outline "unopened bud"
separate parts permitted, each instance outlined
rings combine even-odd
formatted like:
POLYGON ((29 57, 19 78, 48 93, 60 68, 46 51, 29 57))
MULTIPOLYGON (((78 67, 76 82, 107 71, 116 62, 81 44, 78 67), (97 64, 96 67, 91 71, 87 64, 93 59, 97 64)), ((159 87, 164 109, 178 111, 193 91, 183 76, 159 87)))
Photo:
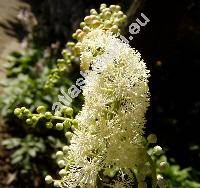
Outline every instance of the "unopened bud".
POLYGON ((63 160, 59 160, 58 162, 58 166, 61 168, 65 167, 65 161, 63 160))
POLYGON ((47 122, 46 124, 46 128, 49 129, 50 129, 54 126, 53 125, 51 122, 47 122))
POLYGON ((72 119, 72 123, 75 128, 78 128, 78 122, 75 118, 73 121, 72 119))
POLYGON ((63 169, 59 171, 59 175, 62 177, 63 177, 67 175, 67 171, 64 169, 63 169))
POLYGON ((150 134, 147 138, 148 143, 156 143, 157 142, 157 138, 155 134, 150 134))
POLYGON ((165 162, 161 162, 159 167, 161 171, 167 170, 165 169, 169 166, 167 162, 163 161, 165 162))
POLYGON ((21 109, 20 108, 16 108, 14 111, 14 113, 17 117, 21 112, 21 109))
POLYGON ((64 156, 62 151, 57 151, 56 156, 58 158, 62 158, 64 156))
POLYGON ((36 111, 39 113, 41 113, 45 112, 45 107, 44 106, 41 106, 37 107, 36 111))
POLYGON ((53 182, 53 178, 49 175, 48 174, 45 178, 45 181, 47 184, 51 184, 53 182))
POLYGON ((158 175, 157 176, 157 183, 160 188, 166 188, 167 186, 167 181, 162 177, 164 176, 158 175))
POLYGON ((51 112, 46 112, 44 116, 46 119, 51 119, 53 115, 52 114, 51 112))
POLYGON ((72 116, 73 114, 73 109, 70 107, 66 107, 63 109, 63 113, 66 115, 72 116))
POLYGON ((64 146, 63 148, 63 152, 66 153, 69 151, 69 146, 64 146))
POLYGON ((159 146, 155 146, 153 149, 153 153, 156 155, 161 155, 163 152, 162 148, 159 146))
POLYGON ((54 181, 54 187, 61 187, 61 185, 60 181, 56 180, 58 181, 54 181))
POLYGON ((74 135, 70 132, 66 132, 65 134, 66 138, 71 139, 71 137, 74 135))
POLYGON ((91 15, 97 15, 98 14, 96 10, 95 9, 91 9, 90 12, 91 15))
POLYGON ((63 130, 63 123, 56 123, 56 129, 59 130, 63 130))

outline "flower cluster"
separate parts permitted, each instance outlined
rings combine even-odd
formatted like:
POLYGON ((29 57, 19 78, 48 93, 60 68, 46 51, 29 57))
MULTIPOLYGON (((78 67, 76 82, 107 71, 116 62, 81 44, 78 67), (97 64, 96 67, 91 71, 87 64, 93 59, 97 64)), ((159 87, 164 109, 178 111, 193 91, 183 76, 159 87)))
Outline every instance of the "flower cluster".
MULTIPOLYGON (((140 182, 145 184, 145 171, 141 169, 148 168, 148 159, 145 148, 143 144, 143 131, 145 123, 145 113, 149 104, 149 97, 148 82, 149 72, 139 53, 118 39, 111 32, 98 29, 94 29, 85 36, 81 42, 80 50, 81 54, 81 64, 86 60, 92 62, 91 70, 87 72, 83 94, 85 99, 85 103, 81 111, 76 117, 78 124, 70 141, 70 146, 65 147, 58 157, 65 168, 60 171, 61 180, 55 180, 53 184, 63 187, 96 187, 99 181, 104 184, 103 177, 112 175, 117 177, 108 183, 113 187, 131 187, 134 182, 134 177, 133 173, 142 174, 144 177, 140 182), (85 58, 87 56, 92 58, 85 58)), ((50 176, 45 179, 50 181, 50 176)))
POLYGON ((90 15, 85 17, 84 20, 85 21, 80 24, 81 29, 77 29, 75 33, 73 34, 73 38, 77 39, 79 41, 83 39, 85 35, 91 31, 93 29, 98 29, 96 28, 106 31, 111 31, 111 32, 116 34, 120 32, 120 25, 125 22, 126 18, 126 15, 121 11, 121 7, 118 5, 110 5, 108 8, 106 4, 101 4, 100 9, 100 13, 98 13, 95 9, 91 9, 90 11, 90 15))
POLYGON ((58 59, 57 64, 57 68, 54 68, 51 72, 47 81, 44 88, 48 89, 53 87, 53 85, 57 83, 61 75, 64 71, 70 70, 72 63, 75 62, 75 63, 79 62, 79 56, 80 54, 79 45, 84 36, 92 30, 97 28, 101 29, 105 31, 110 31, 116 34, 120 32, 120 27, 126 20, 126 15, 121 11, 121 7, 118 5, 110 5, 108 8, 106 4, 101 4, 99 14, 97 10, 93 9, 90 10, 90 15, 89 15, 85 17, 83 22, 80 23, 80 29, 77 29, 75 33, 71 36, 78 41, 77 43, 73 42, 68 42, 67 44, 67 48, 63 50, 62 55, 63 55, 63 59, 58 59))
MULTIPOLYGON (((83 88, 84 104, 80 113, 74 119, 72 108, 65 107, 54 115, 49 112, 45 112, 44 107, 38 107, 37 112, 40 114, 33 114, 25 108, 15 109, 15 114, 22 118, 25 116, 27 123, 31 124, 37 122, 41 118, 47 118, 47 128, 57 127, 56 129, 65 131, 70 144, 63 147, 63 151, 58 151, 56 154, 58 164, 61 169, 59 173, 61 180, 54 180, 49 174, 45 179, 47 183, 54 183, 54 187, 67 187, 71 188, 80 187, 84 188, 107 187, 114 187, 118 188, 127 187, 132 187, 135 185, 139 188, 146 188, 148 184, 154 188, 158 185, 160 187, 166 187, 166 183, 162 176, 156 174, 156 166, 153 160, 152 155, 162 155, 162 148, 156 145, 151 152, 147 152, 149 144, 155 144, 157 140, 155 135, 149 135, 146 140, 144 136, 145 121, 145 114, 149 104, 149 92, 148 83, 149 71, 141 57, 140 53, 119 39, 117 33, 111 28, 115 25, 115 21, 121 17, 121 21, 126 18, 122 14, 119 7, 111 5, 108 9, 104 3, 100 9, 101 13, 99 15, 95 10, 91 10, 91 16, 85 18, 85 22, 81 23, 83 30, 77 30, 74 36, 79 41, 75 46, 74 42, 70 44, 73 50, 80 54, 80 67, 86 74, 83 88), (105 22, 112 20, 110 27, 106 28, 105 22), (58 121, 54 127, 53 123, 54 121, 58 121)), ((160 163, 160 168, 164 168, 167 163, 160 163)))

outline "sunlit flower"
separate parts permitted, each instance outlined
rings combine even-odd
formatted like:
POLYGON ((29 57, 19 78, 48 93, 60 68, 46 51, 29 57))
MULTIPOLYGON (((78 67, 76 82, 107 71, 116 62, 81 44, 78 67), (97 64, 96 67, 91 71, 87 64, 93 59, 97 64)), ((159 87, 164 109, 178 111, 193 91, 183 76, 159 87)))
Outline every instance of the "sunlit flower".
POLYGON ((76 119, 78 122, 78 128, 74 131, 67 154, 65 154, 64 159, 66 161, 68 172, 66 176, 62 177, 63 187, 75 187, 77 186, 91 188, 95 187, 100 179, 101 182, 102 174, 108 169, 112 169, 117 167, 119 176, 112 185, 114 187, 125 187, 134 180, 133 172, 135 168, 146 160, 142 145, 143 135, 143 131, 145 124, 145 113, 149 104, 149 95, 148 82, 149 72, 139 53, 128 45, 124 43, 119 39, 112 35, 112 33, 106 32, 97 29, 88 33, 84 38, 80 44, 81 58, 82 64, 85 61, 89 62, 87 74, 83 91, 85 102, 81 112, 77 115, 76 119))

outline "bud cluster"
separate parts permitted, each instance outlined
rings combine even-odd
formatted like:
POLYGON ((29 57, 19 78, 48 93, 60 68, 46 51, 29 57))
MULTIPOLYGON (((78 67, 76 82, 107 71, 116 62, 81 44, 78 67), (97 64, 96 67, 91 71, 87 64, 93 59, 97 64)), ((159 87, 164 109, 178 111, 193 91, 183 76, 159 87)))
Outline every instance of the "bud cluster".
POLYGON ((114 34, 118 34, 120 31, 120 27, 126 20, 127 16, 121 11, 121 7, 118 5, 110 5, 108 8, 106 4, 101 4, 100 8, 100 12, 98 14, 97 10, 93 9, 90 10, 90 15, 85 17, 83 22, 80 23, 80 29, 77 29, 75 33, 71 36, 75 39, 78 40, 78 43, 72 42, 68 42, 67 45, 67 49, 64 49, 62 53, 63 57, 63 59, 58 59, 57 64, 57 68, 54 68, 51 72, 45 85, 45 89, 51 88, 53 87, 55 83, 57 83, 60 78, 62 73, 70 68, 72 62, 77 60, 80 59, 75 57, 78 57, 80 53, 80 48, 79 50, 80 43, 84 36, 92 30, 95 29, 101 29, 105 31, 109 31, 113 33, 114 34))
POLYGON ((26 107, 16 108, 14 111, 14 113, 17 117, 21 119, 25 119, 27 124, 30 125, 34 126, 41 120, 45 121, 46 128, 50 129, 53 128, 60 131, 63 130, 65 131, 65 135, 69 140, 74 129, 78 127, 78 123, 76 119, 73 118, 73 109, 69 107, 63 107, 61 111, 56 113, 54 116, 50 111, 46 111, 46 109, 44 106, 40 106, 36 109, 37 113, 37 114, 32 113, 29 109, 25 108, 26 107))
POLYGON ((63 58, 57 60, 57 67, 51 70, 51 72, 48 77, 47 82, 45 84, 45 89, 47 89, 51 88, 57 83, 60 78, 61 74, 65 72, 65 71, 69 72, 71 65, 71 64, 74 60, 75 62, 74 49, 75 44, 72 42, 70 42, 66 45, 70 48, 68 49, 64 49, 62 52, 62 54, 63 58))
POLYGON ((112 32, 112 33, 116 34, 120 32, 120 30, 119 28, 121 24, 125 22, 127 17, 126 16, 121 10, 121 7, 118 5, 110 5, 108 8, 106 4, 101 4, 100 7, 100 13, 98 13, 95 9, 91 9, 90 11, 90 15, 85 17, 84 20, 84 22, 81 22, 80 25, 81 29, 77 29, 75 33, 73 34, 73 38, 78 39, 76 40, 81 41, 85 35, 94 29, 101 29, 107 31, 107 30, 112 32))

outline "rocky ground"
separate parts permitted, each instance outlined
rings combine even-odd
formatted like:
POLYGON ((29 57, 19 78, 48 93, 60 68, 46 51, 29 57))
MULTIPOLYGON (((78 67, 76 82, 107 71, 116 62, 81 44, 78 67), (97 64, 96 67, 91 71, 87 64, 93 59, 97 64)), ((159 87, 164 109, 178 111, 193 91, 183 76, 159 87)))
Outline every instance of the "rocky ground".
POLYGON ((27 5, 19 0, 0 0, 0 69, 0 78, 4 75, 2 67, 5 61, 5 58, 7 55, 8 54, 16 49, 19 49, 20 47, 19 38, 20 40, 20 26, 17 19, 17 16, 21 7, 27 6, 27 5))

